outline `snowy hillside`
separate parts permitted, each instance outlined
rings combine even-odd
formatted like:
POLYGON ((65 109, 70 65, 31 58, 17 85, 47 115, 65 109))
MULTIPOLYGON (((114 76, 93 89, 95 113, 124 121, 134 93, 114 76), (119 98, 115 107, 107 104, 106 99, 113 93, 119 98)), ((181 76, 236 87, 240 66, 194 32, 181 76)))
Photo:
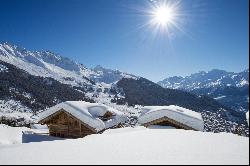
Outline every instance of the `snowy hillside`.
MULTIPOLYGON (((66 84, 73 87, 76 90, 86 96, 98 102, 104 103, 116 107, 116 105, 112 104, 111 101, 114 97, 120 98, 124 97, 119 93, 123 93, 121 90, 116 88, 115 83, 123 78, 131 78, 135 79, 140 78, 117 70, 106 69, 100 66, 98 66, 93 69, 89 69, 81 64, 73 61, 67 58, 65 58, 49 51, 30 51, 22 47, 17 46, 9 43, 2 43, 0 46, 0 72, 8 72, 7 68, 1 61, 5 62, 14 66, 18 68, 13 70, 21 69, 33 76, 38 76, 43 78, 43 80, 47 80, 44 78, 51 78, 56 80, 63 84, 66 84)), ((71 99, 62 100, 57 98, 51 100, 56 104, 68 100, 79 100, 78 97, 72 97, 71 95, 71 99)), ((48 81, 45 81, 48 86, 55 81, 48 79, 48 81)), ((30 97, 30 101, 34 98, 33 93, 30 97)), ((45 103, 41 105, 52 106, 49 104, 45 103)), ((18 87, 16 89, 11 87, 15 92, 18 87)), ((40 109, 43 109, 43 106, 40 106, 40 109)), ((23 89, 23 87, 20 88, 26 93, 23 89)), ((24 83, 23 81, 19 86, 24 83)), ((22 71, 18 71, 19 73, 22 71)), ((29 82, 25 83, 29 84, 29 82)), ((64 96, 58 97, 60 98, 64 96)), ((30 85, 25 86, 27 87, 30 85)), ((55 94, 51 95, 54 96, 55 94)))
POLYGON ((249 110, 249 69, 245 70, 245 71, 238 73, 231 72, 227 72, 222 70, 214 70, 207 72, 201 72, 193 74, 189 76, 183 77, 172 77, 165 79, 162 81, 158 82, 158 84, 165 88, 176 89, 184 90, 199 95, 207 95, 215 99, 222 104, 231 108, 237 111, 241 111, 246 112, 249 110))
POLYGON ((32 119, 33 115, 34 115, 32 110, 29 108, 23 105, 22 104, 20 101, 16 101, 12 99, 7 101, 5 100, 0 100, 0 119, 3 119, 4 117, 10 119, 19 119, 21 121, 31 122, 35 119, 32 119))
MULTIPOLYGON (((197 132, 172 129, 148 129, 141 127, 133 128, 114 129, 104 132, 103 134, 91 135, 81 139, 67 140, 59 140, 40 142, 28 143, 16 145, 0 145, 0 163, 3 164, 186 164, 245 164, 249 164, 249 139, 247 138, 231 134, 222 133, 218 134, 197 132)), ((15 131, 13 130, 8 130, 9 134, 6 135, 14 139, 15 131)), ((0 143, 4 139, 1 135, 0 138, 0 143)), ((1 133, 5 130, 0 126, 1 133)))
POLYGON ((89 69, 84 66, 69 59, 58 55, 49 51, 30 51, 24 48, 20 47, 8 43, 0 44, 0 60, 1 60, 14 65, 17 67, 26 71, 32 75, 44 77, 50 77, 55 79, 60 82, 65 84, 69 84, 73 86, 77 86, 90 85, 94 84, 92 80, 93 80, 99 83, 103 82, 108 84, 113 83, 118 81, 124 77, 132 77, 136 78, 136 76, 130 75, 119 71, 115 71, 108 69, 103 68, 99 66, 93 69, 89 69))

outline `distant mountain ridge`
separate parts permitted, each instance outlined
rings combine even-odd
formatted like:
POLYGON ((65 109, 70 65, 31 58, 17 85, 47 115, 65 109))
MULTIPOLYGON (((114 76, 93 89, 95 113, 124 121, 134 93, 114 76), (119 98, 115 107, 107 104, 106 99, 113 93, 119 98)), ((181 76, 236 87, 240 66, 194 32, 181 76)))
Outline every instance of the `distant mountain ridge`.
POLYGON ((203 88, 215 88, 223 86, 228 86, 241 87, 248 86, 249 84, 249 69, 245 70, 242 72, 237 73, 224 71, 224 70, 213 69, 213 70, 206 72, 202 71, 198 73, 192 74, 190 76, 182 77, 180 76, 170 77, 158 82, 160 85, 166 88, 177 89, 183 89, 191 91, 196 89, 203 88))
POLYGON ((249 69, 243 71, 238 73, 229 72, 222 70, 215 69, 208 72, 204 72, 204 71, 197 73, 184 77, 171 77, 167 78, 162 81, 158 82, 158 84, 165 88, 184 90, 198 95, 206 95, 211 97, 217 100, 221 103, 231 108, 236 110, 245 112, 249 110, 249 69))

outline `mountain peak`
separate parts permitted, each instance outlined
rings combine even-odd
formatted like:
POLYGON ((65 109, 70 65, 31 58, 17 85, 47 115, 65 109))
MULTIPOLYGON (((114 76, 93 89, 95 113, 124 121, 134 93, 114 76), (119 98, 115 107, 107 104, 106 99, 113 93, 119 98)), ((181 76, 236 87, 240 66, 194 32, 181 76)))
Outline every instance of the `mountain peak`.
POLYGON ((95 66, 93 69, 96 70, 101 70, 106 69, 100 65, 95 66))
POLYGON ((224 70, 217 69, 213 69, 210 71, 207 72, 210 73, 222 73, 220 74, 230 73, 224 70))

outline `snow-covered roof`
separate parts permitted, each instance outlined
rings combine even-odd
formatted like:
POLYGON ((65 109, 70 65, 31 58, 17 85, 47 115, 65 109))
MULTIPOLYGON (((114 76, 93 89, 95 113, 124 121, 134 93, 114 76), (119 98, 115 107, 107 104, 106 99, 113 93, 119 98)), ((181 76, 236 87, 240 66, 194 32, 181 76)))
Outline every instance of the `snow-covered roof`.
POLYGON ((204 123, 201 114, 188 109, 173 105, 169 105, 171 106, 145 106, 142 113, 139 117, 138 120, 139 124, 145 124, 161 118, 166 117, 170 119, 174 120, 180 123, 190 127, 196 130, 203 131, 204 129, 204 123))
POLYGON ((39 121, 43 120, 62 109, 80 120, 84 123, 95 129, 98 132, 104 129, 112 127, 120 123, 126 122, 126 118, 127 118, 125 114, 119 111, 105 105, 97 103, 90 103, 82 101, 66 101, 48 109, 40 114, 39 117, 39 121), (111 112, 114 116, 113 115, 112 119, 106 121, 102 121, 99 117, 104 115, 108 112, 111 112))

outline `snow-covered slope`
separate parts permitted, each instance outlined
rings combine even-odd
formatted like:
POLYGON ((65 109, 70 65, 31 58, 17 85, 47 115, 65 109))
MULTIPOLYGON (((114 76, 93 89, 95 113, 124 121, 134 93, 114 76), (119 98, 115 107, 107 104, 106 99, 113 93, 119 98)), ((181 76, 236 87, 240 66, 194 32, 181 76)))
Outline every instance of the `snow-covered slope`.
POLYGON ((58 55, 49 51, 30 51, 24 48, 13 45, 9 43, 4 43, 0 45, 0 60, 1 60, 14 65, 21 69, 25 70, 32 75, 46 77, 50 77, 55 79, 65 84, 69 84, 75 86, 81 86, 85 85, 85 86, 94 84, 92 80, 96 81, 98 83, 104 82, 110 84, 118 81, 124 77, 129 77, 138 78, 132 75, 115 70, 106 69, 99 66, 93 69, 89 69, 81 64, 73 61, 69 59, 58 55))
POLYGON ((0 75, 0 123, 7 124, 11 126, 27 126, 35 120, 37 119, 36 114, 42 110, 55 105, 64 101, 75 101, 82 100, 91 102, 95 102, 84 95, 84 91, 81 91, 69 85, 63 84, 51 78, 45 78, 41 77, 33 76, 22 70, 10 64, 0 61, 0 63, 8 68, 8 72, 1 72, 0 75))
POLYGON ((48 51, 34 52, 27 50, 24 48, 9 44, 10 43, 4 43, 0 45, 0 60, 1 60, 14 65, 17 67, 26 71, 32 75, 36 76, 47 77, 51 77, 63 83, 78 86, 82 84, 91 84, 91 82, 82 76, 87 76, 92 72, 83 66, 72 61, 67 58, 64 58, 48 51))
POLYGON ((0 100, 0 119, 5 119, 3 118, 10 119, 15 119, 26 122, 31 122, 35 119, 32 119, 33 113, 31 109, 23 105, 20 101, 16 101, 16 100, 11 99, 7 101, 5 100, 0 100))
POLYGON ((148 129, 141 127, 137 128, 129 128, 108 130, 102 134, 91 135, 81 139, 71 140, 49 141, 45 142, 33 143, 0 147, 0 163, 3 164, 86 164, 186 164, 240 164, 249 164, 249 139, 247 138, 231 134, 222 133, 218 134, 179 130, 157 129, 148 129))
POLYGON ((99 65, 94 68, 93 67, 93 72, 94 70, 95 74, 92 73, 90 76, 92 80, 96 81, 97 82, 102 82, 110 84, 110 83, 114 83, 122 79, 123 78, 132 78, 137 79, 138 77, 131 74, 126 73, 122 72, 121 72, 118 70, 114 70, 103 68, 103 67, 99 65))

